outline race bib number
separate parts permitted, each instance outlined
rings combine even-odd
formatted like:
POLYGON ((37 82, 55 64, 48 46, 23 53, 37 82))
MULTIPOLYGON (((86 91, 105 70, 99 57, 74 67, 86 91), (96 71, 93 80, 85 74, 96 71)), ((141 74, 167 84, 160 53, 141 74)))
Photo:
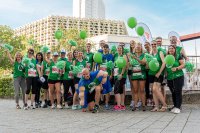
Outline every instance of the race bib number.
POLYGON ((32 68, 30 69, 28 69, 28 76, 31 77, 36 77, 36 70, 32 68))
POLYGON ((137 72, 135 73, 140 72, 141 72, 141 67, 139 66, 134 66, 133 68, 133 72, 137 72))
POLYGON ((87 63, 86 65, 86 69, 87 67, 90 71, 91 65, 91 63, 87 63))
POLYGON ((107 71, 107 69, 106 65, 100 65, 100 70, 105 71, 107 71))
POLYGON ((48 67, 45 71, 45 74, 48 76, 50 72, 50 69, 48 67))
POLYGON ((68 77, 69 79, 73 79, 73 72, 71 71, 69 71, 68 77))
POLYGON ((64 74, 64 70, 63 69, 59 69, 59 74, 62 74, 60 75, 64 74))
POLYGON ((54 74, 58 74, 59 73, 59 69, 55 66, 53 66, 52 69, 52 73, 54 74))
POLYGON ((118 76, 120 74, 118 72, 119 68, 114 68, 114 76, 118 76))

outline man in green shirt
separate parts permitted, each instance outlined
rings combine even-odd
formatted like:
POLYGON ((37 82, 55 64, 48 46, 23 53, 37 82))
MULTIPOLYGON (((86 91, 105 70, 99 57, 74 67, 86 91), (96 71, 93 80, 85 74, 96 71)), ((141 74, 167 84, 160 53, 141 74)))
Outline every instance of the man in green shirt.
POLYGON ((86 60, 86 69, 87 67, 90 71, 94 71, 94 63, 95 65, 93 58, 94 53, 91 52, 91 43, 87 43, 86 46, 86 53, 85 54, 86 58, 85 56, 86 60))

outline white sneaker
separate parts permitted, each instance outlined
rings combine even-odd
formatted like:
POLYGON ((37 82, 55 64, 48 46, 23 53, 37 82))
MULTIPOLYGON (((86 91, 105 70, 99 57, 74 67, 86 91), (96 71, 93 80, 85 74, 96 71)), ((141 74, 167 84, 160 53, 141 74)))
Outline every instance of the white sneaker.
POLYGON ((57 105, 58 110, 59 109, 62 109, 62 106, 61 105, 57 105))
POLYGON ((35 109, 36 107, 35 108, 35 103, 32 103, 34 104, 30 106, 31 109, 35 109))
POLYGON ((134 101, 131 101, 130 107, 134 107, 134 101))
POLYGON ((51 109, 55 109, 55 105, 53 104, 52 103, 51 109))
POLYGON ((24 110, 28 110, 28 105, 26 105, 25 107, 24 105, 24 110))
POLYGON ((69 104, 65 104, 65 109, 69 109, 71 108, 67 105, 69 104))
POLYGON ((176 108, 174 106, 173 110, 172 108, 170 112, 173 113, 174 113, 174 112, 176 108))
POLYGON ((174 112, 172 113, 177 114, 181 113, 180 112, 180 109, 179 108, 175 108, 174 112))
POLYGON ((137 104, 138 107, 141 107, 142 106, 142 102, 140 100, 137 104))

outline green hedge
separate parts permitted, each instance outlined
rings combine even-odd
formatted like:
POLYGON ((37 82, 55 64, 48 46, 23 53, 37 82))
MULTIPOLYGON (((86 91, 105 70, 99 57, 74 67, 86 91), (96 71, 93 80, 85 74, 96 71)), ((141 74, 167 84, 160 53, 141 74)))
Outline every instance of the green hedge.
POLYGON ((14 93, 13 78, 10 76, 5 76, 3 77, 4 76, 0 77, 0 97, 3 98, 7 98, 14 97, 14 93))

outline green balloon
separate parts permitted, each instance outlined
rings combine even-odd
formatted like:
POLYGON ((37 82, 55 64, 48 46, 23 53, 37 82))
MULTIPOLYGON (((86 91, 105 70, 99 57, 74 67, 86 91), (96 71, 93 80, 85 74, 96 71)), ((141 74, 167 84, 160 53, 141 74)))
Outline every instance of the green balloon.
POLYGON ((120 68, 124 68, 126 66, 126 62, 124 58, 123 57, 119 57, 116 61, 117 62, 115 62, 117 67, 120 68))
POLYGON ((87 38, 87 32, 83 30, 81 31, 80 32, 80 38, 83 39, 87 38))
POLYGON ((58 29, 55 33, 55 38, 59 40, 62 38, 63 34, 63 32, 62 31, 58 29))
POLYGON ((69 40, 68 43, 69 44, 72 46, 77 46, 77 42, 73 40, 69 40))
POLYGON ((142 36, 144 33, 144 28, 140 26, 138 27, 137 27, 136 31, 139 36, 142 36))
POLYGON ((94 61, 95 62, 99 64, 103 63, 102 62, 102 54, 100 52, 96 52, 98 53, 95 53, 93 57, 94 61))
POLYGON ((133 29, 133 27, 134 29, 137 24, 137 22, 136 18, 132 17, 130 17, 127 22, 128 26, 133 29))
POLYGON ((149 64, 149 68, 150 70, 155 72, 158 71, 159 67, 159 62, 155 59, 154 59, 150 61, 149 64))
POLYGON ((164 60, 166 64, 166 65, 171 66, 173 66, 175 62, 175 59, 173 55, 167 55, 164 60))

